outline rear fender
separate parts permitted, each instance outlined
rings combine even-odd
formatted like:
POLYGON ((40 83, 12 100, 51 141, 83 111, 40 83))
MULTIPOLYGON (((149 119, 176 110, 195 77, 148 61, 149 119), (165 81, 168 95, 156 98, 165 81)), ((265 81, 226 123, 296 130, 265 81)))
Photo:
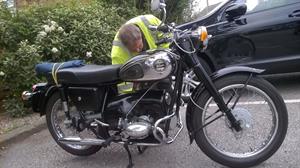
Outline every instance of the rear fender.
MULTIPOLYGON (((259 74, 263 72, 265 70, 241 66, 231 66, 233 67, 224 68, 217 71, 211 75, 212 81, 214 82, 226 76, 236 74, 259 74)), ((194 129, 192 123, 193 113, 193 109, 194 105, 192 101, 190 100, 189 99, 186 110, 186 124, 188 131, 191 143, 193 142, 194 138, 192 134, 192 132, 194 129)), ((196 102, 201 94, 205 91, 205 88, 203 84, 199 84, 193 92, 191 96, 192 99, 196 102)))
POLYGON ((31 100, 33 111, 38 112, 40 113, 40 117, 41 116, 45 115, 45 110, 47 103, 48 99, 51 97, 54 92, 58 91, 58 90, 57 86, 53 85, 47 85, 43 87, 36 88, 36 90, 34 90, 34 95, 32 97, 32 102, 31 100))

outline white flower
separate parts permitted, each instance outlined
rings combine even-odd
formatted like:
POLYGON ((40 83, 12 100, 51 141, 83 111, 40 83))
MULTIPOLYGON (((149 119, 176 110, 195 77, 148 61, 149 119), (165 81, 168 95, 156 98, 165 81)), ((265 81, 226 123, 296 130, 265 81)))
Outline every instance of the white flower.
POLYGON ((38 37, 42 38, 43 37, 47 36, 47 33, 45 31, 41 31, 38 33, 38 37))
POLYGON ((56 29, 55 26, 51 25, 53 26, 50 26, 50 32, 55 30, 56 29))
POLYGON ((48 25, 44 25, 43 27, 46 33, 50 32, 51 30, 49 26, 48 25))
POLYGON ((58 24, 54 21, 52 21, 50 22, 52 26, 56 26, 58 24))
POLYGON ((91 58, 92 56, 92 52, 86 52, 86 57, 91 58))
POLYGON ((53 53, 57 53, 58 51, 59 50, 55 47, 53 47, 51 51, 53 53))
POLYGON ((59 28, 57 29, 59 32, 63 32, 65 30, 61 27, 57 27, 59 28))
POLYGON ((50 26, 46 25, 43 25, 42 28, 46 29, 46 28, 50 26))
POLYGON ((0 76, 4 76, 6 74, 2 71, 0 71, 0 76))

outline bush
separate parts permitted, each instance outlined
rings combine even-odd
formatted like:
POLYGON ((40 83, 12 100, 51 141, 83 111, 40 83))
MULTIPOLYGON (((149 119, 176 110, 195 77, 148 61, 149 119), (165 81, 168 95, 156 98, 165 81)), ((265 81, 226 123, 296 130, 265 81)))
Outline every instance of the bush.
POLYGON ((38 47, 34 45, 29 45, 27 40, 20 43, 19 49, 14 53, 6 53, 1 61, 3 69, 5 69, 4 73, 2 77, 5 85, 9 87, 10 91, 4 102, 4 110, 11 115, 15 117, 23 116, 28 113, 28 110, 21 108, 23 107, 20 98, 22 91, 26 90, 31 87, 32 83, 39 81, 35 76, 35 74, 32 66, 40 61, 41 57, 38 53, 38 47))
POLYGON ((9 10, 2 7, 0 9, 0 77, 2 85, 9 88, 9 93, 4 101, 4 109, 13 116, 22 116, 29 112, 23 108, 20 98, 21 92, 30 88, 33 83, 40 81, 35 77, 34 68, 35 64, 42 61, 64 61, 72 59, 83 59, 91 63, 102 64, 106 64, 110 63, 110 53, 112 41, 116 32, 122 23, 131 18, 138 15, 138 11, 133 7, 127 6, 127 3, 121 3, 120 6, 114 5, 109 6, 109 2, 104 1, 91 1, 88 3, 80 3, 77 1, 68 1, 69 3, 50 5, 52 6, 33 6, 19 10, 16 14, 12 15, 9 10))

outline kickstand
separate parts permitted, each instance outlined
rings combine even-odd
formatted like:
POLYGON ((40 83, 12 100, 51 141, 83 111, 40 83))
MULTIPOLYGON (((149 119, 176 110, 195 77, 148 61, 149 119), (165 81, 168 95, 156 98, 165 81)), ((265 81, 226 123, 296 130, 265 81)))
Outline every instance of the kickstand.
POLYGON ((127 167, 128 168, 133 168, 133 165, 132 156, 128 146, 128 142, 125 142, 124 145, 123 145, 126 150, 128 154, 129 163, 127 167))
POLYGON ((137 146, 137 147, 139 154, 143 154, 147 148, 147 146, 137 146))

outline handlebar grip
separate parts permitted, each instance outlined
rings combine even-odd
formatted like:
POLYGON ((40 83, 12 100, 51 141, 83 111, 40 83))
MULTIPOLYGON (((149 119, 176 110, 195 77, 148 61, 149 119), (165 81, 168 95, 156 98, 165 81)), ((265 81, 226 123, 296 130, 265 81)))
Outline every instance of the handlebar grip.
POLYGON ((164 33, 170 32, 169 31, 169 27, 170 26, 166 25, 159 26, 150 25, 148 26, 149 30, 154 31, 160 31, 164 33))
POLYGON ((159 45, 166 43, 168 43, 172 42, 172 39, 166 37, 164 38, 163 38, 159 40, 154 44, 159 45))
POLYGON ((166 38, 163 38, 161 39, 156 42, 156 45, 160 45, 164 43, 168 43, 167 42, 166 38))
POLYGON ((158 27, 157 26, 157 30, 165 33, 169 32, 169 26, 167 25, 163 25, 158 27))

